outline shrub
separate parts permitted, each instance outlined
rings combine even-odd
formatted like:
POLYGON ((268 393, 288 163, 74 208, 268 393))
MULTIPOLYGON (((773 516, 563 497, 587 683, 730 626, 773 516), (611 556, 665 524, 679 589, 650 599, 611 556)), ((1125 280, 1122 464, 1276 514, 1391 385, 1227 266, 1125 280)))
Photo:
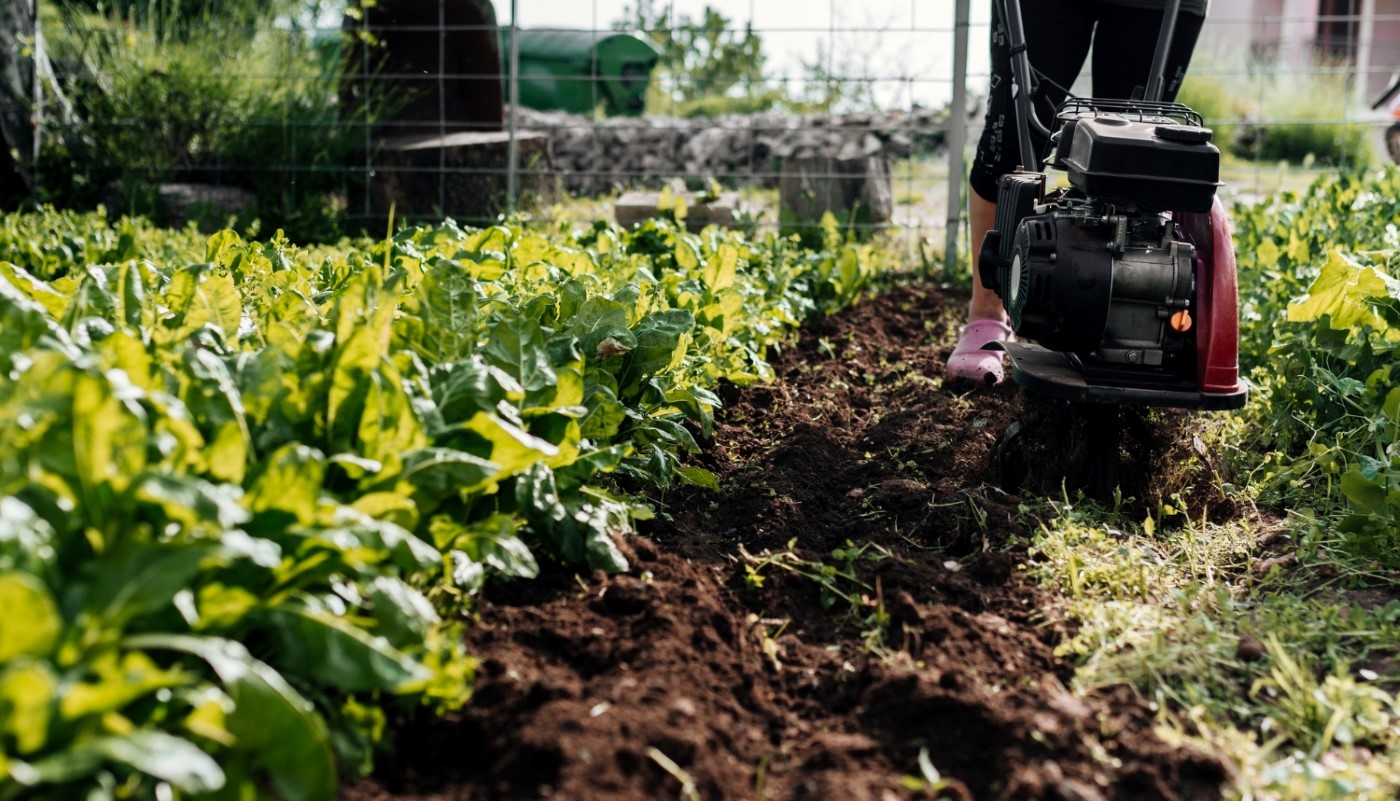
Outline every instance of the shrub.
POLYGON ((1367 124, 1349 120, 1347 76, 1343 70, 1331 70, 1325 65, 1312 72, 1287 72, 1279 67, 1246 67, 1242 59, 1221 55, 1194 63, 1176 99, 1200 113, 1215 133, 1214 140, 1222 151, 1253 160, 1363 169, 1372 163, 1372 155, 1367 124))
POLYGON ((1256 136, 1244 144, 1246 154, 1255 159, 1269 161, 1286 160, 1297 164, 1311 159, 1324 166, 1357 168, 1369 167, 1372 153, 1366 124, 1348 121, 1348 100, 1350 96, 1345 75, 1338 73, 1314 73, 1297 80, 1295 76, 1279 75, 1265 83, 1256 136))
MULTIPOLYGON (((329 241, 341 235, 337 216, 344 199, 347 170, 363 149, 362 110, 341 108, 337 97, 340 67, 301 30, 267 28, 228 47, 221 29, 213 28, 178 39, 161 39, 152 31, 124 30, 103 18, 87 17, 69 27, 70 41, 56 36, 55 49, 64 63, 75 64, 83 52, 87 66, 70 85, 79 118, 60 132, 43 154, 39 200, 87 208, 102 201, 125 212, 158 215, 154 185, 172 180, 236 185, 251 190, 257 199, 248 216, 265 216, 302 241, 329 241)), ((210 219, 214 225, 226 225, 227 219, 210 219)))

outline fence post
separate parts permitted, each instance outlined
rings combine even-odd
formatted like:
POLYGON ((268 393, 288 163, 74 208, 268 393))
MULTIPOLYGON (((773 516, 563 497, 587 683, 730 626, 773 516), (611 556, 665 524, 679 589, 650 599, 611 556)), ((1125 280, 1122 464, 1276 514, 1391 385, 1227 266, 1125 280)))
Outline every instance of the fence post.
POLYGON ((517 164, 519 156, 519 147, 517 137, 517 121, 519 101, 519 33, 517 0, 510 0, 511 21, 509 84, 508 88, 510 108, 508 118, 508 131, 507 200, 509 212, 513 214, 517 209, 518 197, 518 181, 517 164))
MULTIPOLYGON (((966 131, 967 103, 966 87, 969 26, 969 0, 955 0, 953 95, 949 108, 947 145, 948 149, 947 203, 944 277, 950 279, 958 258, 958 238, 962 217, 962 195, 966 131)), ((976 248, 980 243, 970 243, 970 247, 976 248)))
POLYGON ((1370 94, 1371 60, 1373 56, 1374 35, 1375 0, 1362 0, 1359 4, 1359 21, 1358 42, 1356 54, 1355 82, 1354 86, 1356 107, 1363 109, 1370 105, 1370 94))
MULTIPOLYGON (((44 117, 44 104, 41 65, 44 57, 38 0, 32 0, 29 4, 31 11, 31 29, 33 36, 33 41, 31 61, 32 65, 32 93, 33 109, 32 120, 33 132, 32 151, 30 155, 30 165, 37 165, 41 154, 44 117)), ((32 189, 37 193, 38 189, 39 171, 31 166, 31 179, 36 184, 32 189)))

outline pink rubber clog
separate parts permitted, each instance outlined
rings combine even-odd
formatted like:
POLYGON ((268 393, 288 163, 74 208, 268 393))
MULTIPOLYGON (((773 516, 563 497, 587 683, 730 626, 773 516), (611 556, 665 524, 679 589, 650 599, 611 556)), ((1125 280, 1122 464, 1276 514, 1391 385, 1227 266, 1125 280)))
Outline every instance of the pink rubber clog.
POLYGON ((1015 332, 1003 322, 992 319, 974 320, 964 326, 958 342, 947 362, 947 373, 950 378, 966 380, 992 385, 1000 383, 1007 376, 1003 361, 1004 353, 998 350, 983 350, 984 345, 994 341, 1011 341, 1015 332))

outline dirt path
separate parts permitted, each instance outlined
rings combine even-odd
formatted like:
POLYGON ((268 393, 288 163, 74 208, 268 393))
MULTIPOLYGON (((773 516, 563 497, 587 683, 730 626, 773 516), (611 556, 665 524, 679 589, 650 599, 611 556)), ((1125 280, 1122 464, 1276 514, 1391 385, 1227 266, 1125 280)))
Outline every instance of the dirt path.
POLYGON ((375 778, 346 789, 344 799, 854 799, 954 798, 1087 800, 1217 799, 1226 768, 1212 756, 1169 747, 1152 734, 1153 713, 1128 690, 1081 700, 1064 691, 1073 669, 1052 653, 1066 623, 1043 618, 1044 596, 1017 567, 1026 557, 1014 544, 1025 531, 1015 500, 985 486, 989 449, 1019 409, 1015 389, 949 389, 940 380, 963 298, 907 286, 807 328, 798 346, 778 359, 775 385, 733 391, 701 462, 719 476, 722 492, 672 492, 645 538, 634 539, 632 575, 579 577, 560 571, 533 582, 494 587, 484 598, 468 644, 482 661, 474 701, 453 720, 408 726, 394 735, 399 756, 375 778), (921 784, 921 753, 948 781, 941 794, 921 784))

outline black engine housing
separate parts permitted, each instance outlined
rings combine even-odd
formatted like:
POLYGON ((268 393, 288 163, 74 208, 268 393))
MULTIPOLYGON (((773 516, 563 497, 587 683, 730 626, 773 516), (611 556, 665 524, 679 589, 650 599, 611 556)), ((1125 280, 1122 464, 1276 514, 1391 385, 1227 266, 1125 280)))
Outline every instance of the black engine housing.
POLYGON ((1199 117, 1184 106, 1096 100, 1091 105, 1072 102, 1061 109, 1051 166, 1067 170, 1070 187, 1047 194, 1045 173, 1016 172, 1000 178, 995 226, 981 245, 979 279, 1001 297, 1018 339, 1033 341, 1049 350, 1073 353, 1085 363, 1113 369, 1163 371, 1185 377, 1193 368, 1192 316, 1196 293, 1196 252, 1177 232, 1172 211, 1208 211, 1218 185, 1219 155, 1199 117))

